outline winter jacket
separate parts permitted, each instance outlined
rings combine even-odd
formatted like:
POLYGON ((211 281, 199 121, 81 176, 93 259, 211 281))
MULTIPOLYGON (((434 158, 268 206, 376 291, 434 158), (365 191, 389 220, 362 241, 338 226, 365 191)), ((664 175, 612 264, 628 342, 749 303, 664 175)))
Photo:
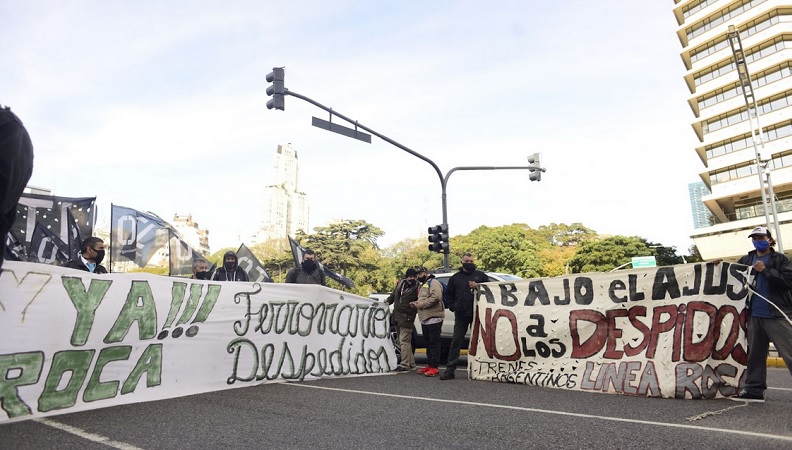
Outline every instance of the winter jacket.
POLYGON ((306 272, 301 267, 297 267, 290 270, 287 275, 285 281, 286 283, 309 284, 318 284, 326 287, 325 273, 318 267, 316 268, 310 274, 306 272))
POLYGON ((412 327, 418 310, 411 308, 410 303, 418 299, 418 289, 420 285, 417 281, 412 287, 405 286, 405 280, 401 280, 393 291, 386 300, 387 303, 394 305, 392 316, 394 320, 399 327, 412 327))
POLYGON ((449 309, 454 312, 456 316, 464 317, 469 319, 473 317, 473 302, 474 296, 469 286, 469 281, 474 281, 477 283, 484 283, 489 281, 488 276, 483 272, 479 270, 474 270, 471 272, 465 272, 460 268, 458 272, 451 276, 447 284, 445 295, 445 303, 449 305, 449 309))
MULTIPOLYGON (((770 296, 769 300, 785 312, 788 316, 792 316, 792 265, 789 259, 782 253, 775 252, 775 250, 770 247, 770 264, 761 272, 754 272, 756 277, 764 276, 768 282, 770 290, 770 296)), ((749 266, 753 265, 756 250, 750 252, 739 260, 738 264, 749 266)), ((776 308, 771 305, 770 312, 773 317, 783 318, 783 316, 776 308)), ((748 306, 750 312, 750 303, 748 306)))
POLYGON ((427 282, 420 284, 418 291, 418 297, 417 304, 419 321, 423 322, 428 319, 434 317, 444 318, 445 314, 442 300, 443 294, 443 290, 440 281, 430 278, 427 282))
MULTIPOLYGON (((90 272, 87 266, 83 263, 82 259, 78 257, 77 259, 70 260, 63 265, 65 267, 76 269, 88 272, 90 272)), ((97 264, 93 273, 100 274, 104 274, 108 273, 107 269, 104 266, 97 264)))
POLYGON ((225 268, 221 267, 215 271, 212 280, 217 281, 240 281, 245 282, 249 281, 248 275, 241 267, 237 267, 234 272, 229 274, 225 268))

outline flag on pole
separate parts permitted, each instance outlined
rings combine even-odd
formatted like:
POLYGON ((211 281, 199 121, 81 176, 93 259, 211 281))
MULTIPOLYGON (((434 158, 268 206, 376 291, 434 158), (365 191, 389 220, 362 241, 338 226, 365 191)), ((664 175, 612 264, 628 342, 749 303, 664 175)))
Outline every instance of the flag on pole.
POLYGON ((170 238, 169 241, 169 272, 170 276, 192 276, 192 264, 196 259, 203 258, 200 252, 196 251, 189 246, 174 229, 169 229, 170 238))
POLYGON ((241 244, 237 252, 238 264, 248 275, 249 281, 260 282, 273 282, 273 280, 267 273, 264 267, 245 244, 241 244))
POLYGON ((111 225, 111 247, 116 256, 133 262, 140 267, 145 267, 158 250, 168 244, 172 227, 161 218, 150 212, 145 213, 131 208, 113 205, 111 214, 113 218, 111 225))
POLYGON ((46 264, 51 264, 56 263, 60 266, 69 260, 69 246, 57 236, 43 225, 37 222, 33 230, 30 246, 29 261, 46 264))
POLYGON ((95 201, 96 197, 84 197, 76 198, 24 193, 17 204, 17 215, 11 230, 16 240, 23 245, 27 254, 33 254, 29 249, 35 227, 39 223, 48 231, 58 237, 61 242, 70 243, 70 224, 75 223, 81 236, 93 236, 95 201))
MULTIPOLYGON (((317 263, 326 276, 349 288, 353 288, 354 284, 353 280, 331 270, 325 266, 317 259, 317 263)), ((295 240, 288 236, 289 241, 296 267, 300 268, 304 253, 305 253, 305 249, 300 246, 295 240)))

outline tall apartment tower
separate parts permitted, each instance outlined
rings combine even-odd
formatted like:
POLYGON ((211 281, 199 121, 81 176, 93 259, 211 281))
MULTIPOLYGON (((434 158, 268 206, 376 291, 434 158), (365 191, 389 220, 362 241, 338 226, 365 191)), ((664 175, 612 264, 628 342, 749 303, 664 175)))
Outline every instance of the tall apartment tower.
POLYGON ((686 70, 684 78, 690 92, 688 102, 694 116, 692 127, 701 144, 694 149, 704 165, 699 176, 710 192, 701 199, 713 217, 711 225, 696 229, 691 236, 703 258, 736 259, 752 248, 747 236, 753 227, 766 224, 762 195, 763 182, 756 164, 756 150, 766 160, 774 189, 782 239, 792 245, 792 2, 775 0, 675 0, 673 11, 679 25, 677 34, 683 48, 681 55, 686 70), (728 37, 729 25, 735 27, 739 34, 755 101, 764 144, 757 139, 755 150, 752 130, 758 130, 756 121, 750 120, 733 53, 728 37))
POLYGON ((191 214, 184 215, 174 214, 172 225, 179 233, 185 242, 192 247, 193 250, 200 252, 204 256, 208 255, 210 250, 209 243, 209 231, 205 229, 201 229, 198 223, 194 221, 191 214))
POLYGON ((707 209, 702 200, 704 196, 711 194, 703 182, 696 182, 694 183, 689 183, 688 187, 693 225, 695 229, 706 227, 711 225, 711 220, 712 216, 711 212, 707 209))
POLYGON ((298 182, 299 168, 297 151, 290 144, 278 145, 274 160, 274 184, 267 186, 265 190, 266 204, 262 226, 254 238, 254 242, 262 242, 272 239, 283 239, 287 236, 294 236, 299 229, 308 232, 308 224, 309 210, 306 194, 299 191, 298 182))

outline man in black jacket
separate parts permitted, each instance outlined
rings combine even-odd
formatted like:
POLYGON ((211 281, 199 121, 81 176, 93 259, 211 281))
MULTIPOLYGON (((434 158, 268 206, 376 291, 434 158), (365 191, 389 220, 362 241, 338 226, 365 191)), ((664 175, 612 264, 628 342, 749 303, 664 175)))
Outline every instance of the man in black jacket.
POLYGON ((104 258, 106 250, 105 245, 103 240, 97 237, 90 237, 83 240, 81 244, 81 254, 75 259, 69 261, 63 266, 71 268, 99 274, 103 274, 108 273, 105 267, 100 264, 104 258))
POLYGON ((8 108, 0 105, 0 268, 2 268, 5 250, 6 235, 12 227, 15 221, 18 202, 32 174, 33 164, 33 148, 29 134, 17 116, 8 108))
POLYGON ((774 242, 768 229, 760 226, 753 229, 749 236, 752 240, 755 249, 740 259, 737 263, 752 267, 754 274, 754 291, 749 300, 749 317, 747 325, 748 359, 744 381, 738 394, 731 398, 736 401, 763 402, 766 388, 767 358, 771 340, 792 374, 792 306, 792 265, 789 259, 782 253, 775 252, 772 246, 774 242))
POLYGON ((448 308, 455 313, 455 319, 453 335, 448 357, 448 361, 444 373, 439 376, 441 380, 455 379, 455 368, 459 363, 459 354, 467 331, 473 320, 473 306, 474 294, 478 287, 478 283, 483 283, 489 281, 488 277, 484 272, 477 270, 472 253, 465 253, 462 258, 462 266, 458 272, 450 277, 444 296, 444 301, 448 308))
POLYGON ((223 266, 215 271, 212 280, 217 281, 241 281, 245 282, 249 281, 248 276, 244 269, 238 266, 238 258, 235 252, 231 251, 227 251, 224 255, 223 260, 223 266))
POLYGON ((302 261, 300 267, 292 268, 287 274, 285 281, 286 283, 307 284, 318 284, 324 286, 326 286, 325 274, 317 261, 316 255, 314 251, 310 249, 305 249, 302 261))

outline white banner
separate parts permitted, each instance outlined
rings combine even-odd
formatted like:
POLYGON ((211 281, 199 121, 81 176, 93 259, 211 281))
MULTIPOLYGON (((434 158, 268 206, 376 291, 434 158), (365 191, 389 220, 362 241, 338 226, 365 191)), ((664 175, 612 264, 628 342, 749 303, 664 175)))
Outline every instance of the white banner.
POLYGON ((217 282, 165 277, 142 273, 96 275, 62 267, 7 261, 0 276, 0 423, 130 403, 161 399, 272 382, 387 373, 399 364, 389 337, 389 312, 381 303, 317 285, 217 282))
POLYGON ((583 274, 508 283, 488 283, 481 286, 477 300, 468 361, 470 378, 582 391, 617 393, 640 396, 678 398, 713 398, 734 395, 747 363, 745 333, 746 266, 724 263, 717 265, 703 264, 661 267, 599 274, 583 274))

